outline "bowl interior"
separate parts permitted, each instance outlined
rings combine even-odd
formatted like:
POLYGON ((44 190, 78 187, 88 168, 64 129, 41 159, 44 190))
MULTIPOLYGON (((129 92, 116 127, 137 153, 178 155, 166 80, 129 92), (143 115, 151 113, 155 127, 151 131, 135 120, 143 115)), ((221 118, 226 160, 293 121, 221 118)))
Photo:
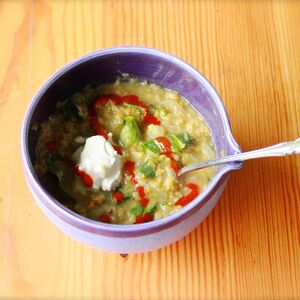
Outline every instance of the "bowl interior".
POLYGON ((89 83, 102 83, 113 82, 116 78, 124 73, 147 80, 151 83, 157 84, 169 89, 177 91, 187 99, 199 113, 203 116, 211 130, 218 157, 239 152, 239 149, 231 135, 230 129, 225 109, 217 93, 206 79, 197 71, 182 61, 168 54, 158 51, 141 48, 132 48, 128 47, 127 51, 123 48, 112 50, 100 51, 89 54, 65 66, 52 76, 42 87, 35 96, 30 111, 27 121, 27 125, 28 149, 31 161, 34 161, 34 153, 37 137, 37 132, 32 129, 34 124, 39 123, 47 119, 50 114, 53 113, 56 107, 56 103, 71 94, 79 90, 89 83))

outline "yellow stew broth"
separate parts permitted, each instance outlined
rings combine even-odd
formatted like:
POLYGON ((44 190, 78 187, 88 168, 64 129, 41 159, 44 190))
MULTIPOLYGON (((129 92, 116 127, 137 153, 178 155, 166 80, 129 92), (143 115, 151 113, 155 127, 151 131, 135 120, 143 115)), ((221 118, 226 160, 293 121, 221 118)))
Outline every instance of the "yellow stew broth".
POLYGON ((91 219, 109 223, 126 224, 141 223, 159 219, 167 216, 179 210, 191 201, 206 188, 215 173, 215 168, 210 168, 185 175, 184 183, 179 181, 176 174, 178 169, 186 165, 209 159, 215 158, 215 152, 209 128, 203 119, 183 97, 176 92, 168 90, 156 85, 134 79, 130 79, 126 81, 120 79, 113 83, 86 87, 81 91, 58 103, 57 110, 48 120, 40 125, 36 153, 35 169, 39 177, 48 190, 65 205, 79 214, 91 219), (119 187, 110 192, 92 189, 89 184, 88 174, 81 175, 76 168, 76 151, 83 146, 85 139, 96 134, 102 135, 112 143, 117 152, 121 154, 123 163, 123 176, 119 187))

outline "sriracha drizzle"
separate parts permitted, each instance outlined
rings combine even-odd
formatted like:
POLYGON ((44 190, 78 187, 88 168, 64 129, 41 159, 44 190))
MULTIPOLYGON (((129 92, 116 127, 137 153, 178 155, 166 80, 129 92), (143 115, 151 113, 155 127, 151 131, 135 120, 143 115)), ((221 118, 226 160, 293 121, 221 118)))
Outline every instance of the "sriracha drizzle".
POLYGON ((86 187, 91 188, 93 185, 93 180, 91 176, 82 170, 80 170, 78 166, 75 169, 76 174, 81 178, 81 180, 86 187))
POLYGON ((197 197, 199 193, 199 189, 198 185, 197 185, 193 183, 188 183, 187 185, 191 190, 188 195, 182 197, 177 200, 176 205, 184 206, 191 202, 195 198, 197 197))
POLYGON ((162 150, 162 154, 170 158, 171 162, 171 166, 177 177, 179 169, 179 167, 176 160, 174 159, 170 141, 165 137, 159 137, 155 138, 155 140, 159 145, 160 149, 162 150))
POLYGON ((104 95, 96 99, 93 104, 92 107, 93 114, 96 114, 96 110, 107 103, 110 100, 116 104, 116 105, 120 105, 124 103, 126 103, 138 106, 144 109, 145 111, 144 120, 143 118, 144 125, 151 125, 149 124, 159 125, 160 121, 150 112, 149 108, 145 103, 140 100, 138 96, 134 95, 129 95, 121 97, 115 94, 112 94, 108 95, 104 95))
POLYGON ((149 200, 146 196, 145 198, 145 191, 143 186, 139 185, 137 180, 135 177, 135 162, 129 160, 125 162, 124 167, 125 170, 131 178, 131 182, 133 183, 138 194, 140 199, 140 204, 144 207, 148 206, 149 200))
MULTIPOLYGON (((103 136, 106 140, 110 137, 102 128, 97 118, 97 114, 96 113, 97 109, 111 101, 117 105, 120 105, 126 103, 138 106, 144 109, 145 113, 143 120, 144 125, 160 125, 160 121, 152 114, 151 114, 148 106, 144 103, 136 95, 129 95, 121 97, 115 94, 108 95, 104 95, 96 99, 93 103, 89 113, 89 121, 91 129, 93 130, 95 134, 103 136)), ((138 182, 135 176, 135 162, 127 160, 124 165, 125 170, 130 177, 131 181, 134 185, 139 197, 140 204, 145 208, 149 204, 149 199, 146 197, 144 187, 138 184, 138 182)), ((171 142, 165 137, 158 137, 154 140, 159 146, 163 155, 167 156, 170 160, 171 167, 177 176, 178 175, 179 167, 173 155, 171 142)), ((184 206, 191 202, 199 193, 199 188, 196 184, 190 183, 186 185, 191 190, 187 195, 182 197, 177 200, 176 205, 184 206)), ((87 187, 92 187, 93 181, 91 177, 83 171, 80 171, 77 167, 76 173, 87 187)), ((136 217, 136 224, 154 220, 152 214, 145 213, 136 217)), ((117 202, 123 201, 124 197, 123 193, 115 192, 113 196, 117 202)), ((112 145, 119 155, 123 155, 122 151, 120 147, 116 145, 112 145)), ((103 215, 101 219, 105 222, 109 222, 107 215, 103 215)))

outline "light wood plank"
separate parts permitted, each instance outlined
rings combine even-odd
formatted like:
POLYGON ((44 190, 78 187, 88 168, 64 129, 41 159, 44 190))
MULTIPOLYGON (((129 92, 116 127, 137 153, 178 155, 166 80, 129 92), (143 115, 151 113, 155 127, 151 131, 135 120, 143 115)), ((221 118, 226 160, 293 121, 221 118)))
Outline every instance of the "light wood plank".
POLYGON ((1 167, 0 174, 0 297, 15 299, 221 299, 298 299, 300 295, 300 157, 259 160, 247 163, 243 169, 234 173, 220 202, 209 217, 195 230, 181 241, 157 251, 124 257, 91 249, 66 237, 45 218, 34 202, 24 179, 19 152, 19 135, 23 116, 32 96, 41 85, 52 73, 71 60, 93 50, 120 45, 139 45, 158 48, 179 56, 197 68, 214 84, 224 101, 230 117, 234 135, 243 149, 247 150, 300 136, 300 57, 300 34, 300 1, 195 1, 149 1, 0 1, 0 28, 1 32, 0 59, 0 121, 2 142, 0 146, 1 167))

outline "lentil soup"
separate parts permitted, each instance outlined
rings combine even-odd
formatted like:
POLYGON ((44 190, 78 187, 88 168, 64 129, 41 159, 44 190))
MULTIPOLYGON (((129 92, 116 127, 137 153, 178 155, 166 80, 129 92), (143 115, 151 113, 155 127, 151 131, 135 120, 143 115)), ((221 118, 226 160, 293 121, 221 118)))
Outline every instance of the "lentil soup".
POLYGON ((165 217, 179 210, 190 202, 205 189, 215 173, 215 168, 209 168, 187 174, 182 182, 178 180, 177 175, 179 168, 192 163, 215 158, 215 151, 209 128, 199 113, 178 93, 140 80, 130 78, 107 84, 89 85, 79 92, 58 103, 56 112, 38 127, 39 133, 36 149, 36 159, 34 167, 44 186, 62 203, 79 214, 91 219, 107 223, 130 224, 147 222, 165 217), (101 154, 88 149, 88 145, 102 145, 106 155, 112 153, 110 165, 109 158, 97 163, 111 166, 103 176, 100 169, 101 178, 86 171, 82 165, 91 166, 93 161, 83 161, 89 153, 97 158, 101 154))

